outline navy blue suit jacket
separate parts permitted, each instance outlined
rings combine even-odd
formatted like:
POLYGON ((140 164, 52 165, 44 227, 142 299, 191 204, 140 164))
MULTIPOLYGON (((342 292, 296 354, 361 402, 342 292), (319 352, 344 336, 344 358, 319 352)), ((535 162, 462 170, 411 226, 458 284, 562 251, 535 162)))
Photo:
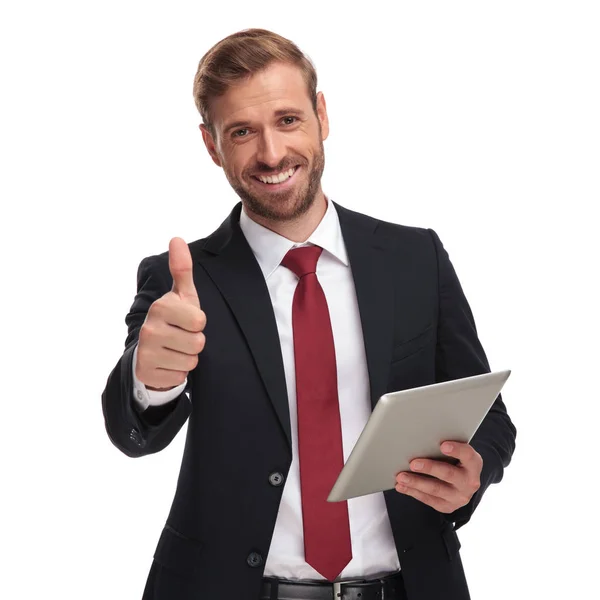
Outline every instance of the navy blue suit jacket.
MULTIPOLYGON (((128 456, 138 457, 163 450, 188 420, 187 436, 175 498, 154 555, 144 595, 144 600, 214 600, 257 600, 284 485, 276 474, 287 477, 292 458, 288 398, 276 321, 264 277, 239 226, 240 202, 214 234, 189 244, 194 264, 194 280, 207 320, 205 331, 207 342, 196 367, 189 375, 186 391, 170 404, 137 412, 132 396, 132 354, 149 306, 172 288, 167 252, 141 260, 138 273, 138 291, 126 320, 128 328, 125 351, 110 374, 101 398, 107 431, 112 442, 128 456)), ((476 331, 473 316, 446 250, 434 230, 392 224, 346 209, 335 203, 355 282, 366 351, 372 406, 385 393, 488 372, 490 368, 476 331)), ((471 442, 484 459, 480 488, 468 505, 448 516, 394 490, 383 492, 409 600, 467 600, 469 594, 459 554, 460 544, 455 530, 468 522, 489 485, 500 481, 514 451, 516 432, 500 395, 471 442)))

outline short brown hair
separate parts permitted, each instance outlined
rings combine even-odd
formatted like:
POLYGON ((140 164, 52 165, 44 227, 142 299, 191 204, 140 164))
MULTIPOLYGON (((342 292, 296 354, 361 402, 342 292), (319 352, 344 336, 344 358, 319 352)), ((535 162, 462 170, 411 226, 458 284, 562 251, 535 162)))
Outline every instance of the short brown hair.
POLYGON ((287 63, 299 67, 305 80, 311 101, 316 114, 317 98, 317 75, 313 63, 293 42, 268 30, 254 28, 240 31, 225 38, 213 46, 201 59, 194 79, 193 94, 195 103, 204 123, 214 137, 214 130, 210 112, 210 101, 226 93, 230 86, 255 74, 275 62, 287 63))

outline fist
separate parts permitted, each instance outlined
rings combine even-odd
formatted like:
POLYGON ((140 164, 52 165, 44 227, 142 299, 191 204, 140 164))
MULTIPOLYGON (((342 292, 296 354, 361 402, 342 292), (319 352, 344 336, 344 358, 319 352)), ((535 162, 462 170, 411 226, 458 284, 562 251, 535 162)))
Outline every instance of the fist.
POLYGON ((172 289, 152 304, 140 331, 137 354, 136 377, 150 389, 161 390, 171 389, 184 382, 188 374, 198 364, 198 355, 204 349, 205 337, 203 333, 206 323, 206 315, 201 309, 198 294, 193 281, 193 264, 188 245, 180 238, 172 238, 169 245, 169 268, 173 281, 172 289))

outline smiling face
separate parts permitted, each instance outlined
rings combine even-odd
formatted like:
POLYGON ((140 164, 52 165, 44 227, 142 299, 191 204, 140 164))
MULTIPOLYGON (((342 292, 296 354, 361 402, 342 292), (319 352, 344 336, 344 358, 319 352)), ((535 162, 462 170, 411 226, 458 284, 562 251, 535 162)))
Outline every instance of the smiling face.
POLYGON ((324 202, 321 179, 324 168, 324 152, 323 143, 329 132, 325 101, 321 92, 317 96, 317 115, 313 109, 305 81, 299 69, 291 64, 274 63, 251 77, 231 87, 224 95, 214 99, 211 105, 211 114, 214 133, 214 138, 204 124, 200 126, 205 144, 214 162, 223 168, 227 179, 242 201, 246 210, 261 220, 278 223, 295 220, 309 211, 316 201, 324 202))

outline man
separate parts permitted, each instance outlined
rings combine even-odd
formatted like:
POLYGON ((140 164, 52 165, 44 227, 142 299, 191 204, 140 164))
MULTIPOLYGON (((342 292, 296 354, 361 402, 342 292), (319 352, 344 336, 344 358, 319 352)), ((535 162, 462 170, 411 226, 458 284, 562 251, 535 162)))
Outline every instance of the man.
POLYGON ((204 122, 199 126, 208 151, 242 201, 212 235, 189 244, 172 238, 168 252, 143 259, 138 270, 138 292, 126 320, 129 329, 125 352, 110 375, 102 399, 107 431, 115 446, 131 457, 162 451, 189 418, 184 455, 173 505, 155 552, 144 594, 145 600, 321 598, 465 599, 469 597, 455 529, 468 522, 488 485, 500 481, 514 450, 516 434, 500 395, 470 444, 442 444, 444 453, 459 460, 456 465, 424 459, 413 461, 411 473, 399 474, 395 490, 331 504, 325 499, 379 397, 385 393, 491 371, 477 335, 473 317, 445 248, 433 230, 389 224, 346 209, 326 197, 320 185, 324 164, 323 144, 329 130, 325 99, 317 90, 314 66, 292 42, 270 32, 256 29, 237 33, 216 44, 201 60, 194 84, 195 101, 204 122))

